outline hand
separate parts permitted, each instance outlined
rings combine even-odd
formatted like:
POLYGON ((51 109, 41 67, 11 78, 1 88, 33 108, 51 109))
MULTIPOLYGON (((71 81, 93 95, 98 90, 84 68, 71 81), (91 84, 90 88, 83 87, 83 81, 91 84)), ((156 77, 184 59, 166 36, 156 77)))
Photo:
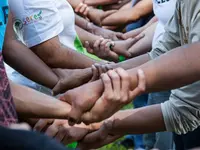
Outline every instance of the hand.
POLYGON ((83 115, 81 120, 86 124, 89 124, 95 122, 99 122, 109 117, 119 110, 125 105, 131 102, 135 97, 139 95, 145 91, 145 80, 143 72, 139 71, 139 73, 140 73, 138 77, 139 83, 138 87, 136 88, 132 91, 130 91, 131 84, 130 79, 130 77, 126 71, 121 68, 116 69, 108 71, 108 73, 102 75, 102 80, 104 84, 104 91, 101 97, 97 100, 95 104, 89 112, 87 112, 83 115))
POLYGON ((110 39, 106 39, 100 38, 102 39, 97 40, 92 47, 93 48, 91 48, 89 43, 86 40, 85 44, 84 44, 88 51, 89 52, 93 54, 94 54, 100 58, 111 61, 115 61, 116 62, 118 61, 118 57, 119 57, 116 53, 110 50, 110 45, 113 45, 112 41, 110 39))
POLYGON ((97 56, 106 60, 117 62, 119 61, 119 56, 121 55, 127 57, 125 58, 129 58, 131 57, 131 53, 128 51, 130 47, 142 38, 143 38, 144 35, 140 35, 133 39, 128 39, 124 41, 118 41, 112 42, 111 40, 107 39, 103 39, 97 40, 94 44, 92 49, 88 47, 89 43, 85 43, 85 47, 87 48, 89 52, 96 55, 97 56))
POLYGON ((88 5, 83 2, 79 3, 79 5, 75 8, 75 12, 78 13, 83 16, 87 16, 90 8, 89 9, 88 5))
POLYGON ((137 42, 145 36, 142 34, 141 35, 134 38, 130 38, 124 41, 115 41, 111 49, 111 51, 112 51, 119 55, 126 56, 124 57, 129 58, 131 57, 131 53, 128 51, 130 47, 131 47, 137 42))
POLYGON ((111 40, 116 41, 123 38, 123 36, 122 38, 123 34, 119 32, 114 32, 114 31, 99 27, 91 23, 88 23, 87 27, 89 31, 90 32, 96 35, 101 36, 106 39, 113 39, 111 40))
POLYGON ((57 139, 57 141, 61 142, 62 144, 66 145, 73 142, 81 140, 87 134, 91 131, 91 126, 87 126, 83 124, 77 125, 73 127, 69 126, 67 120, 62 120, 44 119, 40 119, 36 124, 34 128, 36 131, 43 132, 50 137, 57 139))
POLYGON ((72 108, 69 114, 68 113, 69 119, 68 118, 69 122, 70 125, 74 125, 74 124, 82 121, 87 124, 91 123, 92 122, 98 122, 106 118, 107 118, 117 111, 123 106, 129 102, 134 98, 140 94, 145 91, 145 79, 144 74, 142 71, 138 71, 138 82, 139 80, 138 86, 132 91, 129 90, 130 87, 129 87, 131 83, 129 78, 130 78, 125 70, 121 69, 117 69, 116 71, 110 71, 102 76, 102 80, 104 85, 104 92, 102 93, 103 90, 100 82, 91 83, 84 86, 79 87, 64 94, 61 98, 62 100, 67 102, 71 104, 72 108))
POLYGON ((81 85, 88 82, 91 79, 92 75, 91 68, 87 68, 85 69, 53 69, 53 72, 58 76, 59 80, 58 82, 53 89, 53 95, 55 95, 66 92, 67 90, 72 89, 81 85))
POLYGON ((82 150, 95 149, 99 148, 103 146, 113 142, 119 138, 123 136, 119 135, 118 135, 112 132, 111 131, 113 124, 112 126, 113 122, 109 120, 107 121, 103 124, 99 130, 93 132, 88 134, 79 142, 78 147, 79 148, 82 150))

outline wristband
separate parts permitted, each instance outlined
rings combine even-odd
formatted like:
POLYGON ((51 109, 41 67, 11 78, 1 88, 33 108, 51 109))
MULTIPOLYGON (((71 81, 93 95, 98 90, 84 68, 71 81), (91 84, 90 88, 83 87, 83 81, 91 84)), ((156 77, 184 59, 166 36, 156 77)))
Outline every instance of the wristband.
POLYGON ((118 58, 119 62, 125 61, 127 59, 123 56, 121 54, 118 58))
POLYGON ((78 142, 74 142, 72 143, 67 145, 66 147, 69 148, 77 148, 78 142))

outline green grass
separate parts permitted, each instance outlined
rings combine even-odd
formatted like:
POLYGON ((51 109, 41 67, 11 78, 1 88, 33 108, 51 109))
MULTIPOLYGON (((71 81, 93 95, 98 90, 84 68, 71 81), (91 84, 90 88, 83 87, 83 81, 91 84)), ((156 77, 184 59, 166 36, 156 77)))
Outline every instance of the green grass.
MULTIPOLYGON (((122 138, 118 140, 113 143, 110 144, 103 147, 97 150, 128 150, 122 146, 121 146, 117 143, 122 140, 124 139, 122 138)), ((133 109, 133 105, 132 104, 128 104, 130 105, 126 105, 123 109, 122 107, 122 110, 133 109)))

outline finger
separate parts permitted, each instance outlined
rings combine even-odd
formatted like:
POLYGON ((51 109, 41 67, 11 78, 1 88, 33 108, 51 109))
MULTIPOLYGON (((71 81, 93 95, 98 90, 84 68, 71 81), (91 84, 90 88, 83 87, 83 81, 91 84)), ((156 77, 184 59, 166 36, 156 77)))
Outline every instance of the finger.
POLYGON ((83 4, 82 7, 81 7, 79 12, 82 14, 83 14, 87 7, 87 5, 85 4, 83 4))
POLYGON ((125 104, 128 103, 129 103, 129 98, 130 84, 130 79, 128 74, 125 70, 121 68, 117 68, 116 71, 120 77, 121 81, 121 87, 120 91, 121 97, 121 102, 122 100, 125 104))
POLYGON ((75 12, 78 13, 80 10, 83 4, 82 2, 75 8, 75 12))
POLYGON ((70 95, 69 95, 67 91, 65 94, 61 95, 58 99, 67 103, 71 105, 72 105, 72 99, 70 95))
POLYGON ((83 149, 88 149, 95 148, 99 146, 99 142, 100 143, 105 140, 108 134, 108 130, 104 127, 101 127, 100 129, 85 136, 85 137, 80 143, 79 141, 78 148, 83 149))
POLYGON ((56 125, 52 125, 48 127, 45 133, 47 136, 52 137, 54 138, 58 132, 58 127, 54 126, 56 125))
POLYGON ((94 46, 94 52, 98 52, 100 48, 100 45, 103 40, 103 38, 100 39, 96 41, 95 42, 93 48, 94 46))
POLYGON ((105 49, 105 48, 108 42, 109 44, 110 40, 109 39, 105 39, 101 42, 100 46, 100 50, 105 52, 106 54, 107 49, 105 49))
POLYGON ((138 74, 138 85, 134 90, 129 92, 130 98, 134 98, 141 94, 145 92, 146 88, 146 84, 144 72, 143 71, 139 69, 138 72, 137 76, 138 74))
POLYGON ((102 68, 100 64, 94 64, 97 69, 98 69, 99 75, 103 74, 104 73, 102 68))
POLYGON ((89 53, 93 54, 93 50, 90 46, 90 43, 87 41, 85 41, 84 47, 86 48, 89 53))
POLYGON ((99 77, 99 72, 97 68, 93 65, 92 64, 92 69, 93 75, 91 80, 89 81, 91 82, 97 80, 99 77))
POLYGON ((61 84, 60 83, 60 79, 57 84, 56 84, 52 90, 53 94, 52 92, 53 96, 59 95, 58 94, 62 93, 61 84))
POLYGON ((111 79, 108 74, 109 73, 104 73, 106 74, 102 74, 101 76, 102 82, 103 80, 104 90, 104 94, 107 95, 113 95, 114 93, 113 92, 113 88, 111 79))
POLYGON ((118 62, 119 55, 112 51, 109 51, 109 55, 110 59, 111 59, 115 62, 118 62))
POLYGON ((48 126, 53 123, 53 119, 48 119, 50 120, 44 119, 40 119, 36 124, 34 127, 34 130, 41 132, 42 131, 48 126))
POLYGON ((145 34, 141 34, 137 35, 134 39, 135 39, 135 43, 141 39, 145 37, 145 34))
POLYGON ((117 40, 122 39, 123 39, 123 33, 117 32, 116 34, 117 40))
POLYGON ((88 13, 90 9, 91 8, 87 7, 83 14, 85 15, 83 16, 88 16, 88 13))
POLYGON ((107 71, 109 72, 107 73, 111 80, 113 88, 115 100, 118 101, 121 99, 120 93, 121 85, 120 81, 121 83, 119 75, 113 70, 109 70, 111 71, 107 71))
POLYGON ((56 134, 55 138, 60 142, 64 139, 66 132, 65 133, 65 128, 63 127, 59 127, 58 133, 56 134))

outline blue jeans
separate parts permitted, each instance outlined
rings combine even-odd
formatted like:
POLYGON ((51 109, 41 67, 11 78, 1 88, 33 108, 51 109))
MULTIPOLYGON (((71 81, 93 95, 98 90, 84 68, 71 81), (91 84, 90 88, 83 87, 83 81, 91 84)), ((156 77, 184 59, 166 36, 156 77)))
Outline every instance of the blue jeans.
MULTIPOLYGON (((156 133, 146 134, 144 136, 144 142, 146 149, 150 149, 155 148, 162 150, 166 150, 173 149, 173 134, 170 132, 160 132, 156 133)), ((150 105, 159 104, 164 102, 168 100, 171 93, 170 91, 165 91, 167 92, 161 92, 151 93, 149 94, 148 105, 150 105)))
MULTIPOLYGON (((138 134, 136 135, 128 135, 124 138, 132 139, 134 143, 135 147, 135 149, 140 148, 144 148, 143 137, 143 135, 138 134)), ((137 97, 133 102, 134 108, 138 108, 143 107, 147 105, 148 95, 149 94, 144 94, 142 95, 137 97)))

